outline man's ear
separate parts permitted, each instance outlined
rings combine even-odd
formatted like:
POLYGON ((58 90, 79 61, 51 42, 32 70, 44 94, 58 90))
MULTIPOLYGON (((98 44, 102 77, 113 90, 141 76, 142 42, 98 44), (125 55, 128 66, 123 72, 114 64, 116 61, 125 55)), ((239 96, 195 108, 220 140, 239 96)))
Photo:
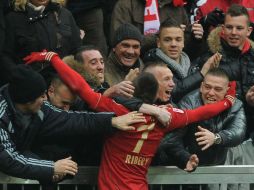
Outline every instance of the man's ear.
POLYGON ((160 48, 160 44, 159 37, 156 38, 157 47, 160 48))
POLYGON ((252 31, 253 31, 253 27, 251 25, 250 27, 249 25, 248 30, 247 36, 249 37, 252 31))
POLYGON ((223 23, 221 26, 222 30, 221 28, 221 34, 224 35, 225 25, 223 23))
POLYGON ((202 93, 202 89, 203 83, 202 81, 199 89, 200 93, 202 93))
POLYGON ((230 87, 229 84, 230 86, 230 81, 229 83, 226 89, 228 89, 225 91, 228 91, 230 87))
POLYGON ((47 92, 49 96, 53 94, 55 90, 53 86, 51 85, 50 85, 47 91, 47 92))

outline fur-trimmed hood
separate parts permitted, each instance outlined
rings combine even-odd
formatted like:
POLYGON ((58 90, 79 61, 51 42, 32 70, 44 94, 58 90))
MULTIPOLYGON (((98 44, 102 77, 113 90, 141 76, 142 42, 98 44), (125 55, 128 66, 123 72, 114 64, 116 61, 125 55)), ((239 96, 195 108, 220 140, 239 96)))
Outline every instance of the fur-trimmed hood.
POLYGON ((84 69, 83 64, 75 60, 74 56, 72 55, 68 56, 67 56, 63 58, 63 61, 70 67, 82 76, 88 83, 92 88, 96 88, 97 87, 101 84, 98 78, 95 76, 89 73, 84 69))
MULTIPOLYGON (((221 52, 222 50, 222 46, 220 38, 221 38, 220 35, 222 28, 223 27, 218 27, 211 31, 211 32, 208 37, 207 41, 209 49, 212 53, 221 52)), ((248 39, 250 42, 252 48, 254 48, 254 42, 252 40, 248 39)))

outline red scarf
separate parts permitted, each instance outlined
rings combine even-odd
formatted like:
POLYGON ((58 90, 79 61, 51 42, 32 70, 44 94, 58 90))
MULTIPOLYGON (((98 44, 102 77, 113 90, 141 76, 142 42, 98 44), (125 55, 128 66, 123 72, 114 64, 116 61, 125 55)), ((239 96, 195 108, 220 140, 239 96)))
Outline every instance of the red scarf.
POLYGON ((154 34, 158 32, 160 25, 159 15, 158 8, 158 1, 156 0, 146 0, 146 4, 144 14, 144 35, 154 34))

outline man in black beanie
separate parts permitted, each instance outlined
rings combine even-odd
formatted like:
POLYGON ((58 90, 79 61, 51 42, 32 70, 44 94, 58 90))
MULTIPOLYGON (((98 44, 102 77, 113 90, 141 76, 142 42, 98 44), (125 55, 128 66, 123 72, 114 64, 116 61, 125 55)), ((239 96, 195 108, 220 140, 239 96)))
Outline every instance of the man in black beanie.
POLYGON ((133 80, 133 77, 129 77, 132 75, 135 77, 139 72, 139 69, 142 69, 143 65, 140 58, 140 54, 142 39, 142 35, 138 29, 134 26, 128 23, 121 25, 115 32, 114 37, 112 40, 112 46, 113 48, 107 60, 105 70, 105 77, 110 86, 112 86, 124 80, 133 80))
POLYGON ((36 113, 40 108, 44 100, 46 100, 46 96, 45 94, 47 87, 46 88, 46 83, 42 76, 38 73, 33 71, 29 66, 19 65, 18 66, 14 68, 8 88, 9 94, 11 99, 14 103, 16 107, 20 110, 24 112, 36 113), (36 106, 33 106, 31 111, 31 107, 32 103, 37 103, 36 106), (36 101, 41 100, 38 102, 36 101), (30 110, 25 110, 28 109, 30 110))
POLYGON ((33 70, 28 66, 22 64, 17 66, 13 70, 10 83, 0 89, 0 171, 16 177, 38 180, 41 182, 48 183, 61 180, 66 174, 75 175, 77 172, 77 164, 69 157, 56 161, 42 160, 32 151, 36 149, 36 145, 42 144, 47 141, 58 142, 59 140, 66 139, 71 142, 74 139, 80 138, 80 143, 86 134, 107 133, 112 132, 113 127, 123 130, 129 130, 134 128, 128 126, 133 123, 140 122, 140 118, 135 120, 129 115, 118 117, 114 117, 113 113, 96 113, 96 114, 84 112, 67 112, 63 110, 57 109, 48 103, 45 96, 46 84, 41 75, 33 70))

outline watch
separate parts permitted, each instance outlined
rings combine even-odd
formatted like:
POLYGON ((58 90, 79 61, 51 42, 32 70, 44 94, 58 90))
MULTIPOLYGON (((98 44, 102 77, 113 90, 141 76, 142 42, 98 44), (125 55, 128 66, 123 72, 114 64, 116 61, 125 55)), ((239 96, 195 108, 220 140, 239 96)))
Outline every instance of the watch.
POLYGON ((220 135, 217 133, 216 132, 214 140, 214 144, 220 144, 222 140, 220 135))

